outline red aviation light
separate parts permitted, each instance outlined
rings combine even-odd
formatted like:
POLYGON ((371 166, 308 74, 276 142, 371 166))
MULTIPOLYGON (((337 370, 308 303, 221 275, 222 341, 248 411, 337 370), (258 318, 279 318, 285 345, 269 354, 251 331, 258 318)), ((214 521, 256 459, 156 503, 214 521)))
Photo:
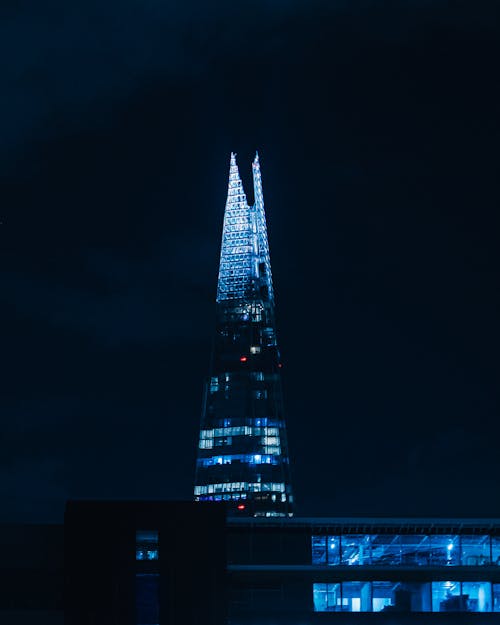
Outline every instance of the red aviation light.
POLYGON ((247 356, 241 356, 239 360, 243 363, 247 362, 248 359, 247 356))
POLYGON ((238 510, 243 510, 245 509, 245 505, 243 504, 239 504, 237 507, 238 510))

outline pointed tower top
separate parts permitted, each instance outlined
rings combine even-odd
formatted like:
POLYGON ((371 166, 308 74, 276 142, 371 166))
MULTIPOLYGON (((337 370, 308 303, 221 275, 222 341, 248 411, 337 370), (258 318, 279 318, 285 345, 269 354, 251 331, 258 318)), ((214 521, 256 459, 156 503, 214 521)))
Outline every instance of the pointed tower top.
POLYGON ((217 301, 261 298, 273 302, 273 293, 262 189, 260 167, 257 153, 253 165, 255 205, 248 205, 236 161, 236 153, 231 152, 229 182, 224 219, 218 280, 217 301))

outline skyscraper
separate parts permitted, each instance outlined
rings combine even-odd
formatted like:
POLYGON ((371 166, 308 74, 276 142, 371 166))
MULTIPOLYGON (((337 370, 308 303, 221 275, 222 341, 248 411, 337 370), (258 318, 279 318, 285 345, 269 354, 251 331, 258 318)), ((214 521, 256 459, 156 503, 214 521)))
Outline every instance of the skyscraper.
POLYGON ((231 513, 247 516, 291 516, 293 503, 281 384, 281 363, 276 337, 274 299, 260 167, 257 154, 253 163, 254 205, 248 205, 236 162, 235 154, 231 154, 228 192, 225 210, 216 303, 216 328, 210 370, 204 397, 194 491, 196 501, 225 501, 231 506, 231 513))

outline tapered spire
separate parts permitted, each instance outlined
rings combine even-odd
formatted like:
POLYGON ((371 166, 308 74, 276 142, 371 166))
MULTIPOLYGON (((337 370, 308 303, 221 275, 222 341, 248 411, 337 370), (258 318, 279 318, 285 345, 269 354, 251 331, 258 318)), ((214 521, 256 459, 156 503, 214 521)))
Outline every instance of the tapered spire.
POLYGON ((246 299, 259 296, 272 300, 273 296, 271 272, 260 168, 257 154, 253 164, 253 173, 255 204, 249 207, 236 161, 236 153, 231 153, 228 189, 224 218, 217 295, 217 302, 238 299, 246 299))
POLYGON ((267 230, 262 186, 262 182, 258 152, 256 152, 255 158, 252 166, 254 190, 254 207, 256 218, 259 255, 259 276, 261 283, 267 289, 270 299, 273 300, 273 289, 267 230))

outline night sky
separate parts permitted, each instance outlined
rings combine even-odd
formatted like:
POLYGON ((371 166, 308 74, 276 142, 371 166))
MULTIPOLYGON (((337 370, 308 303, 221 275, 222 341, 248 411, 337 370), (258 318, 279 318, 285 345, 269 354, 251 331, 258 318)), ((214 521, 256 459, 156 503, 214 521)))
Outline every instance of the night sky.
POLYGON ((51 0, 1 3, 0 275, 1 364, 0 389, 0 521, 61 522, 67 497, 191 499, 204 378, 207 374, 214 323, 218 260, 230 151, 236 151, 247 194, 252 202, 251 164, 256 148, 260 154, 274 278, 293 480, 299 515, 500 516, 499 392, 500 354, 498 174, 499 130, 497 3, 477 1, 323 2, 315 0, 235 2, 51 0))

